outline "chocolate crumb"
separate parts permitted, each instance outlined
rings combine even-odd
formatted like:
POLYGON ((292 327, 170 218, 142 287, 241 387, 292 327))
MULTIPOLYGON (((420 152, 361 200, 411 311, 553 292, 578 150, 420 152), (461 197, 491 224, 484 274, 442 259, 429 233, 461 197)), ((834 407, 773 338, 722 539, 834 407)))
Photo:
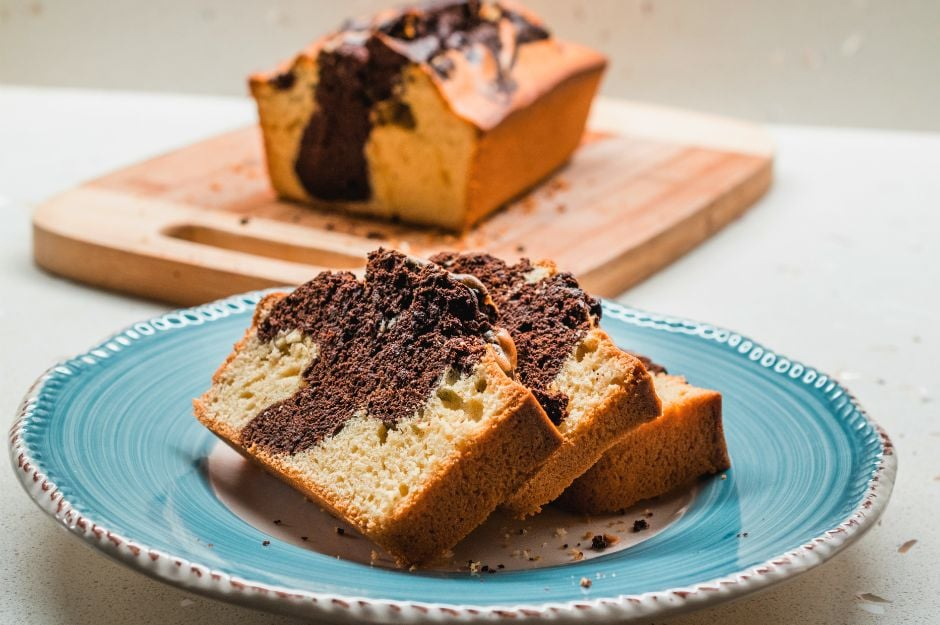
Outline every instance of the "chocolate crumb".
POLYGON ((481 567, 481 571, 484 572, 488 572, 490 571, 490 567, 488 565, 484 565, 481 567))
POLYGON ((276 89, 282 91, 290 89, 295 84, 296 78, 292 72, 289 71, 285 72, 279 73, 268 80, 269 84, 276 89))
POLYGON ((239 224, 242 225, 246 225, 249 223, 250 219, 249 217, 243 217, 239 219, 239 224))
POLYGON ((280 525, 282 524, 282 520, 280 519, 276 519, 272 522, 276 525, 280 525))
POLYGON ((345 529, 341 527, 336 527, 335 530, 337 534, 341 536, 345 534, 345 529))
POLYGON ((592 586, 592 582, 589 578, 583 577, 582 577, 580 581, 580 586, 583 588, 589 588, 592 586))
POLYGON ((387 238, 383 233, 376 231, 368 231, 365 235, 367 239, 376 240, 383 240, 387 238))
POLYGON ((606 549, 608 545, 604 535, 594 535, 592 538, 591 548, 596 551, 602 551, 606 549))
POLYGON ((300 537, 302 541, 308 541, 309 536, 302 536, 300 537))
POLYGON ((330 231, 336 230, 335 229, 335 224, 331 223, 332 222, 328 222, 324 224, 324 226, 325 230, 330 231))
POLYGON ((497 567, 499 569, 504 569, 505 567, 505 565, 503 564, 498 564, 497 567))
POLYGON ((892 603, 892 601, 888 599, 882 597, 873 593, 862 593, 855 596, 859 599, 859 600, 872 603, 892 603))
POLYGON ((562 549, 568 549, 569 547, 568 543, 566 543, 562 545, 562 549))
POLYGON ((265 547, 270 545, 270 541, 268 540, 264 540, 263 542, 262 540, 262 545, 265 546, 265 547))
POLYGON ((520 244, 515 247, 517 253, 524 253, 526 249, 525 246, 520 244))
POLYGON ((437 74, 442 78, 446 79, 450 77, 451 73, 455 68, 455 64, 453 60, 444 56, 439 56, 431 59, 430 64, 437 74))
POLYGON ((636 533, 642 531, 649 529, 649 523, 644 519, 638 519, 633 522, 632 531, 636 533))

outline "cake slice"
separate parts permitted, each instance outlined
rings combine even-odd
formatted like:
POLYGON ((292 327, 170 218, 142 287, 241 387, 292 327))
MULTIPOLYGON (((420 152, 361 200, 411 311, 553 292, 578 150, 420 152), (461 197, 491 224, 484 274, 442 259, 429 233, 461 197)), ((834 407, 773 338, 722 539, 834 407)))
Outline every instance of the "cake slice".
POLYGON ((253 75, 248 83, 257 102, 270 179, 280 197, 322 206, 461 231, 530 187, 564 163, 578 145, 606 60, 599 52, 552 37, 536 17, 508 3, 467 0, 445 0, 381 13, 370 19, 353 21, 319 40, 276 71, 253 75))
POLYGON ((507 334, 492 324, 495 312, 480 282, 468 276, 454 276, 435 265, 381 249, 369 255, 364 282, 347 273, 323 273, 289 294, 268 295, 258 304, 251 326, 213 377, 211 389, 193 402, 197 419, 237 450, 343 518, 406 565, 424 563, 442 554, 483 521, 495 507, 519 487, 561 443, 560 436, 531 393, 512 378, 515 349, 507 334))
POLYGON ((603 454, 630 431, 660 414, 660 403, 654 391, 651 377, 640 360, 618 348, 598 325, 601 314, 600 303, 581 289, 571 274, 557 272, 552 262, 544 261, 533 264, 527 258, 511 266, 491 255, 443 253, 430 259, 451 271, 470 274, 480 279, 488 289, 499 312, 498 322, 510 332, 518 352, 517 367, 520 381, 529 387, 564 438, 564 444, 517 490, 503 502, 502 507, 519 517, 535 514, 600 459, 603 454))
POLYGON ((564 507, 588 514, 613 512, 627 508, 642 500, 665 494, 702 476, 716 473, 731 468, 723 432, 721 395, 716 391, 690 386, 683 377, 671 375, 653 365, 658 371, 654 376, 655 388, 662 402, 663 412, 661 417, 634 430, 621 442, 607 452, 600 461, 575 481, 557 502, 564 507))

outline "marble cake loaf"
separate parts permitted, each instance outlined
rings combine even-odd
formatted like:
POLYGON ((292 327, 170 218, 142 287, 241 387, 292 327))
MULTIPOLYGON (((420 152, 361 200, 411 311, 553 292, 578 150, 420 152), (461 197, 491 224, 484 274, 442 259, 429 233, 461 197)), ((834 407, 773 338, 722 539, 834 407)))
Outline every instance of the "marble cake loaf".
POLYGON ((252 325, 214 376, 211 388, 194 402, 196 418, 237 450, 342 517, 404 564, 424 563, 441 555, 484 520, 496 506, 508 497, 560 446, 561 438, 530 391, 512 378, 515 349, 507 334, 493 325, 495 312, 483 286, 470 276, 454 276, 438 266, 381 249, 369 255, 364 282, 347 273, 323 273, 291 293, 269 295, 258 304, 252 325))
POLYGON ((564 507, 589 514, 613 512, 627 508, 639 501, 665 494, 702 476, 717 473, 731 467, 723 432, 721 394, 716 391, 690 386, 683 377, 670 375, 659 366, 650 364, 650 370, 654 371, 654 385, 663 405, 662 417, 635 429, 565 491, 557 502, 564 507))
POLYGON ((480 279, 488 289, 499 312, 498 323, 509 331, 516 345, 519 380, 530 388, 564 438, 564 443, 525 483, 503 502, 502 507, 519 517, 535 514, 600 459, 605 452, 635 428, 660 415, 660 403, 654 391, 651 377, 639 359, 619 349, 597 324, 601 314, 599 302, 584 292, 570 273, 558 273, 553 264, 545 261, 534 264, 525 259, 512 266, 490 255, 443 253, 430 259, 451 271, 470 274, 480 279))
POLYGON ((366 21, 353 21, 316 42, 275 72, 252 75, 249 88, 257 102, 270 179, 276 192, 284 198, 371 215, 461 231, 547 176, 568 159, 580 141, 590 106, 606 64, 605 57, 588 48, 553 38, 536 18, 509 3, 447 0, 405 9, 386 11, 366 21))

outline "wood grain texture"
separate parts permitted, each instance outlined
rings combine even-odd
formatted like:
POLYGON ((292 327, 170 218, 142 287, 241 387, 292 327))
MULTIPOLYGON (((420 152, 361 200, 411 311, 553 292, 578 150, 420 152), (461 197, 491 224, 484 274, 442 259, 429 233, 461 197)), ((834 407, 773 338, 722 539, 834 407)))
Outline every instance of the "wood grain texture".
POLYGON ((231 132, 98 178, 45 202, 33 213, 35 262, 51 272, 97 286, 179 304, 193 304, 257 288, 302 283, 323 269, 361 270, 367 252, 381 245, 425 257, 444 249, 485 250, 508 259, 524 256, 553 259, 561 269, 574 272, 590 292, 614 296, 681 256, 742 213, 766 191, 772 180, 773 147, 762 129, 743 122, 637 104, 600 99, 594 107, 589 132, 571 161, 537 188, 461 236, 325 211, 277 200, 266 181, 259 130, 253 127, 231 132))

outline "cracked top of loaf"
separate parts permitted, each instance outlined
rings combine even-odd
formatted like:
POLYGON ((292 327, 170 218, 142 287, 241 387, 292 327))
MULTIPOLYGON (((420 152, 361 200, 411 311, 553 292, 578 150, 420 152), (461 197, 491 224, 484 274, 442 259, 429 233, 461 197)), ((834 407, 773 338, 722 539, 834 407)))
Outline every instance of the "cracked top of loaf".
MULTIPOLYGON (((604 67, 606 58, 592 49, 554 38, 539 19, 523 8, 509 2, 482 2, 478 0, 439 0, 418 5, 384 11, 370 18, 349 20, 338 30, 318 40, 289 63, 272 72, 251 76, 252 87, 264 83, 280 89, 288 89, 294 85, 293 69, 301 62, 314 60, 320 65, 320 79, 343 86, 357 85, 365 98, 373 103, 394 99, 396 87, 405 66, 418 66, 431 78, 456 114, 484 131, 496 126, 512 112, 527 106, 568 78, 604 67)), ((379 114, 400 118, 398 122, 407 123, 407 111, 388 105, 379 114)))

